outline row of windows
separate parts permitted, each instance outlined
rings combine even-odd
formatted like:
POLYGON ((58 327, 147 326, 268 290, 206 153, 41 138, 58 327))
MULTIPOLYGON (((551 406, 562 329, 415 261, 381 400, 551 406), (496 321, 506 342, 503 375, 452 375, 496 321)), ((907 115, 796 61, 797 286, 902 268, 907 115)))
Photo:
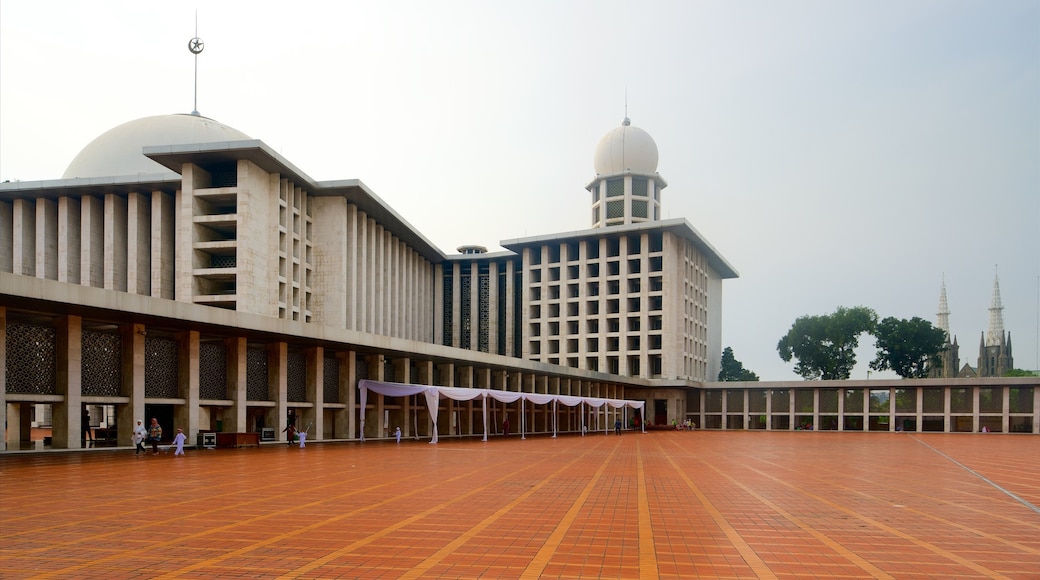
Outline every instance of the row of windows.
MULTIPOLYGON (((623 287, 620 280, 614 280, 602 285, 598 282, 591 282, 586 285, 585 298, 598 298, 601 294, 601 290, 605 290, 605 296, 621 296, 623 287)), ((529 289, 531 300, 537 302, 543 300, 556 301, 561 299, 561 288, 558 284, 545 287, 535 286, 529 289)), ((640 279, 629 279, 624 286, 626 296, 641 294, 644 286, 640 279)), ((660 278, 650 278, 645 286, 647 293, 651 295, 663 292, 663 284, 660 278)), ((581 299, 582 295, 578 284, 569 284, 566 288, 566 298, 570 300, 581 299)), ((686 315, 692 316, 695 308, 703 308, 698 304, 688 303, 686 315)))
MULTIPOLYGON (((634 177, 631 177, 631 194, 635 196, 648 198, 652 196, 654 200, 659 200, 660 193, 660 189, 651 186, 651 182, 648 178, 634 177)), ((623 197, 625 194, 625 185, 624 178, 613 178, 605 180, 603 187, 606 198, 623 197)), ((601 196, 599 184, 592 188, 593 203, 599 202, 601 196)))
MULTIPOLYGON (((560 327, 565 329, 567 335, 578 335, 583 333, 580 331, 581 321, 577 320, 572 320, 562 323, 554 321, 545 323, 539 322, 533 322, 529 324, 531 338, 541 337, 543 328, 547 331, 546 337, 554 337, 561 336, 560 327)), ((622 329, 622 319, 616 317, 603 320, 601 325, 601 319, 584 319, 585 329, 584 335, 596 335, 602 331, 608 334, 619 333, 622 329)), ((628 332, 640 332, 644 326, 641 317, 627 317, 624 328, 628 332)), ((661 315, 647 317, 645 326, 648 331, 658 331, 663 329, 663 320, 661 315)))
MULTIPOLYGON (((623 303, 625 305, 625 313, 638 313, 643 311, 644 300, 640 297, 629 297, 624 302, 620 299, 590 300, 585 303, 585 316, 596 316, 602 314, 621 314, 623 303)), ((541 319, 543 315, 547 318, 559 318, 561 314, 561 304, 549 303, 542 310, 542 305, 531 305, 529 312, 531 320, 541 319)), ((663 296, 646 296, 645 304, 647 312, 658 312, 663 310, 663 296)), ((583 315, 579 312, 580 302, 569 302, 565 305, 567 317, 575 317, 583 315)), ((532 301, 540 301, 540 292, 536 293, 536 289, 532 289, 532 301)))
MULTIPOLYGON (((633 199, 629 201, 630 217, 638 219, 651 219, 650 208, 652 207, 653 212, 652 219, 656 221, 660 219, 660 207, 656 204, 650 205, 647 200, 633 199)), ((606 208, 606 218, 608 221, 615 220, 622 221, 625 216, 625 200, 609 200, 605 202, 606 208)), ((601 222, 601 204, 597 204, 592 209, 592 222, 595 224, 601 222)))
POLYGON ((608 258, 619 257, 623 255, 641 255, 645 246, 649 253, 660 253, 663 249, 663 235, 660 231, 616 237, 577 241, 526 249, 530 266, 537 266, 543 263, 552 264, 561 263, 561 257, 565 257, 564 262, 572 262, 580 260, 599 260, 601 255, 608 258), (543 250, 545 255, 543 261, 543 250))
MULTIPOLYGON (((622 262, 626 267, 625 275, 642 274, 644 267, 644 259, 636 258, 625 261, 617 260, 605 262, 605 268, 601 268, 601 263, 594 263, 586 264, 586 278, 600 278, 605 271, 607 277, 616 277, 622 275, 622 262)), ((561 274, 566 274, 566 280, 581 280, 581 266, 574 265, 562 270, 558 267, 541 268, 537 266, 528 270, 531 284, 539 284, 545 282, 561 282, 561 274)), ((659 256, 651 256, 645 259, 647 271, 652 273, 663 272, 663 258, 659 256)), ((660 275, 654 277, 659 279, 660 275)))
MULTIPOLYGON (((606 337, 602 338, 593 337, 584 339, 586 348, 583 350, 588 353, 611 352, 621 352, 622 337, 606 337)), ((560 354, 562 346, 564 354, 581 352, 580 347, 582 339, 572 338, 561 341, 557 339, 552 339, 544 342, 547 354, 560 354)), ((625 352, 641 351, 642 341, 640 336, 629 336, 624 339, 625 352)), ((662 337, 658 335, 648 335, 646 343, 648 351, 660 351, 662 346, 662 337)), ((543 341, 531 340, 529 344, 531 355, 542 355, 543 341)))

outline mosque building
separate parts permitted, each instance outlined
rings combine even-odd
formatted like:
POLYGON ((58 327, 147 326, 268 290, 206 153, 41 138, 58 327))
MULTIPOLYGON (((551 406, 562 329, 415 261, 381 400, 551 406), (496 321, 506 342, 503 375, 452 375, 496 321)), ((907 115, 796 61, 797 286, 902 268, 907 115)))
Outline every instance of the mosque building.
POLYGON ((469 436, 496 433, 504 420, 528 433, 607 431, 619 420, 627 427, 662 426, 689 420, 705 428, 1040 432, 1040 383, 1031 379, 924 379, 911 385, 898 381, 716 383, 722 352, 722 282, 739 274, 686 219, 661 219, 662 195, 668 184, 657 171, 658 149, 649 134, 626 120, 604 136, 595 149, 587 229, 502 240, 499 253, 464 245, 454 254, 444 253, 358 179, 315 181, 265 143, 195 113, 142 118, 115 127, 85 146, 60 179, 0 184, 0 410, 6 423, 5 449, 34 448, 37 430, 48 428, 42 445, 79 449, 87 432, 129 446, 134 422, 155 416, 171 435, 178 426, 194 441, 233 445, 271 440, 291 425, 308 432, 310 442, 388 437, 399 425, 406 437, 469 436), (429 387, 425 402, 415 387, 429 387))
MULTIPOLYGON (((188 427, 185 432, 264 432, 303 422, 317 426, 317 438, 358 438, 355 384, 362 379, 646 401, 653 407, 652 423, 685 419, 689 386, 716 376, 721 355, 721 281, 738 274, 685 219, 660 220, 661 191, 667 184, 657 173, 658 151, 652 137, 627 121, 604 137, 596 151, 590 229, 501 242, 506 251, 491 253, 472 245, 450 255, 440 250, 359 180, 316 182, 265 144, 212 119, 192 114, 148 117, 116 126, 84 147, 59 180, 7 183, 0 186, 0 270, 3 281, 4 410, 8 419, 8 440, 23 441, 32 423, 52 425, 54 446, 76 447, 85 406, 91 426, 129 425, 147 415, 188 427)), ((394 421, 413 434, 428 432, 410 402, 384 402, 380 396, 367 423, 373 437, 394 421)), ((480 427, 471 410, 450 415, 440 432, 468 433, 480 427)), ((544 409, 531 411, 533 429, 547 428, 544 409)), ((613 424, 613 411, 604 410, 598 424, 613 424)), ((115 429, 119 441, 129 440, 129 429, 115 429)), ((501 414, 520 413, 504 404, 501 414)), ((572 430, 583 423, 571 415, 572 430)))

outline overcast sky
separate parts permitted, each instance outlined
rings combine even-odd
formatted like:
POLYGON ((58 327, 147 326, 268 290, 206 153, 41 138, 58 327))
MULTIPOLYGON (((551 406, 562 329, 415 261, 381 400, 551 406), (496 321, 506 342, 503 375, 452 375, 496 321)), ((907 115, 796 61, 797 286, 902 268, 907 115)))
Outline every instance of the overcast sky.
MULTIPOLYGON (((496 251, 501 240, 589 228, 594 146, 627 115, 654 138, 660 152, 664 218, 685 217, 741 274, 723 285, 723 344, 763 379, 797 379, 775 346, 798 316, 863 305, 887 317, 936 319, 940 287, 945 277, 954 334, 961 344, 961 362, 976 366, 980 335, 987 329, 994 274, 999 267, 1004 324, 1012 334, 1016 367, 1040 369, 1040 1, 540 1, 516 2, 199 2, 197 30, 206 47, 198 59, 198 111, 269 144, 315 180, 360 179, 444 252, 475 243, 496 251)), ((84 144, 118 124, 145 116, 192 111, 194 62, 186 44, 196 33, 195 5, 167 2, 61 2, 5 0, 0 5, 0 180, 58 179, 84 144)), ((852 378, 866 378, 873 348, 863 347, 852 378)))

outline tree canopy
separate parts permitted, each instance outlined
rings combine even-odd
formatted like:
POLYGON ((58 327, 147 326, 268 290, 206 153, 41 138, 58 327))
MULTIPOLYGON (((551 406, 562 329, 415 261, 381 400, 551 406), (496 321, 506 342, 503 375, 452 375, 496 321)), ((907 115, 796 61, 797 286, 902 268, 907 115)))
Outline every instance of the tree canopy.
POLYGON ((799 317, 788 332, 778 343, 777 349, 782 360, 789 362, 796 357, 795 372, 807 380, 835 380, 848 379, 856 363, 855 354, 860 334, 872 332, 877 324, 877 315, 872 309, 860 306, 851 308, 839 307, 833 314, 799 317))
POLYGON ((758 375, 750 370, 744 369, 743 364, 735 358, 733 351, 731 347, 726 347, 722 353, 721 362, 721 368, 718 377, 718 381, 759 381, 758 375))
POLYGON ((927 378, 930 367, 942 364, 939 356, 945 349, 946 336, 943 330, 935 327, 928 321, 915 316, 909 320, 886 317, 877 326, 874 332, 877 349, 877 356, 870 364, 870 368, 879 371, 892 370, 904 378, 927 378))

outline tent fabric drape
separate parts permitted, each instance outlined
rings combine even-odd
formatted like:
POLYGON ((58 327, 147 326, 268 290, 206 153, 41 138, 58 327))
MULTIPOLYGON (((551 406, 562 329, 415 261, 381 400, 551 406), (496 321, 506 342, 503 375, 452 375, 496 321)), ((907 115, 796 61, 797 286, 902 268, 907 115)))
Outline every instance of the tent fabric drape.
MULTIPOLYGON (((537 404, 553 404, 552 423, 553 436, 557 435, 557 403, 572 407, 584 404, 594 408, 599 408, 606 404, 615 409, 628 407, 641 410, 646 406, 644 401, 599 398, 533 393, 526 393, 484 389, 405 384, 364 379, 358 382, 360 393, 360 439, 364 442, 365 412, 369 390, 389 397, 406 397, 420 394, 424 395, 433 426, 430 443, 435 444, 439 441, 438 425, 438 410, 440 397, 458 401, 467 401, 482 398, 483 440, 487 442, 488 434, 487 399, 491 398, 499 402, 510 403, 521 399, 521 439, 525 433, 525 401, 537 404)), ((582 426, 584 426, 584 417, 582 412, 582 426)))

